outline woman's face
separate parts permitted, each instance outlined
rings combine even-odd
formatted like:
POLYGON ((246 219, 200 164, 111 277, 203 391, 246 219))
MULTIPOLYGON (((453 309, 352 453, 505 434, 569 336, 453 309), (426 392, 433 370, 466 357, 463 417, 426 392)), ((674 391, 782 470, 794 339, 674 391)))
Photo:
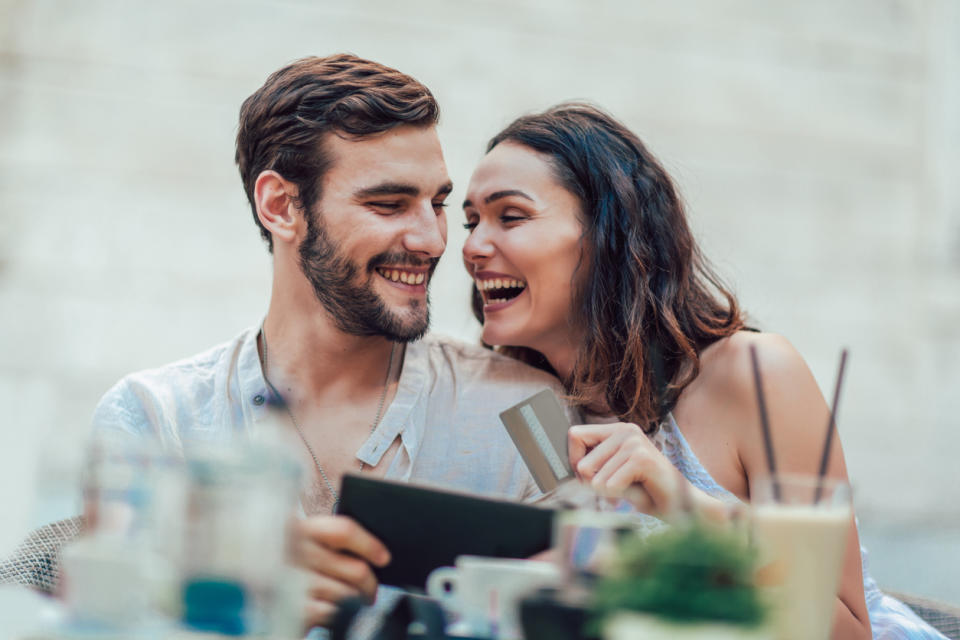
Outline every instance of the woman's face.
POLYGON ((470 233, 463 249, 463 259, 483 298, 483 341, 493 345, 525 346, 538 350, 549 358, 551 349, 568 347, 576 338, 576 323, 571 320, 574 275, 582 256, 581 240, 580 203, 554 176, 548 157, 519 144, 507 141, 499 144, 482 159, 472 176, 464 205, 466 226, 470 233))

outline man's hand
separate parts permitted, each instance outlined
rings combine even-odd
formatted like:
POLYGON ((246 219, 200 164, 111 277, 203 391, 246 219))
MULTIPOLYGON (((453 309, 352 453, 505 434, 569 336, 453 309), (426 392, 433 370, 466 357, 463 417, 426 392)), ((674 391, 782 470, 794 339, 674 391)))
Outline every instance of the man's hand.
POLYGON ((349 597, 360 596, 372 602, 375 597, 378 584, 371 565, 381 567, 390 563, 390 554, 383 544, 349 517, 332 515, 328 516, 314 516, 299 520, 293 525, 291 551, 295 562, 311 573, 307 596, 308 602, 305 617, 307 628, 329 623, 337 609, 337 603, 349 597))

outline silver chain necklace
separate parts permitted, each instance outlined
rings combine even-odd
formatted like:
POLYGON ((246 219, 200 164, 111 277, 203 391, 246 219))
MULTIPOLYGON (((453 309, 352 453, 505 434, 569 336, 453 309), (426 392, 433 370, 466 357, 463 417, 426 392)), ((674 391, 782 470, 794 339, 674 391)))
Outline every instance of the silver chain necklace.
MULTIPOLYGON (((272 392, 281 402, 290 420, 314 462, 317 469, 326 486, 334 500, 331 511, 335 512, 340 500, 339 495, 327 475, 313 449, 306 438, 304 432, 295 418, 289 405, 269 379, 267 374, 268 364, 268 350, 265 332, 262 327, 260 333, 263 349, 263 359, 262 364, 264 380, 272 392)), ((374 432, 381 419, 385 399, 389 388, 390 376, 392 370, 396 348, 396 342, 391 348, 384 384, 379 400, 376 415, 371 425, 369 435, 374 432)), ((361 460, 359 470, 364 471, 365 463, 361 460)))

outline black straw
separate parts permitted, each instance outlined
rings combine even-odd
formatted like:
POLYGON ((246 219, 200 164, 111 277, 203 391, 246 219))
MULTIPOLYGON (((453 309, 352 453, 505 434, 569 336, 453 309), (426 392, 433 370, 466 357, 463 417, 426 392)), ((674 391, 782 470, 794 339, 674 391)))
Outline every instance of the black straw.
POLYGON ((762 378, 755 345, 750 344, 750 351, 758 406, 769 472, 770 473, 773 492, 775 501, 780 502, 780 488, 776 476, 776 465, 768 417, 763 389, 762 378))
POLYGON ((836 418, 848 354, 848 350, 843 348, 841 355, 831 410, 828 423, 818 474, 818 480, 814 500, 814 504, 819 501, 822 491, 822 480, 826 472, 828 465, 830 456, 832 441, 836 427, 836 418))

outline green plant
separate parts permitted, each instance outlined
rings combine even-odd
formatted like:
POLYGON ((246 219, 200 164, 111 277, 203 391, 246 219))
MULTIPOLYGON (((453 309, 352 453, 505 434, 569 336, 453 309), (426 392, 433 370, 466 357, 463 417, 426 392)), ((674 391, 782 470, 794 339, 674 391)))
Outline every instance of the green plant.
POLYGON ((624 540, 618 550, 617 560, 610 574, 600 581, 594 594, 592 619, 597 630, 605 617, 617 611, 627 610, 645 612, 676 621, 721 621, 747 626, 757 626, 764 620, 765 610, 753 578, 756 561, 755 553, 740 534, 695 521, 689 524, 676 526, 644 538, 632 537, 624 540))

